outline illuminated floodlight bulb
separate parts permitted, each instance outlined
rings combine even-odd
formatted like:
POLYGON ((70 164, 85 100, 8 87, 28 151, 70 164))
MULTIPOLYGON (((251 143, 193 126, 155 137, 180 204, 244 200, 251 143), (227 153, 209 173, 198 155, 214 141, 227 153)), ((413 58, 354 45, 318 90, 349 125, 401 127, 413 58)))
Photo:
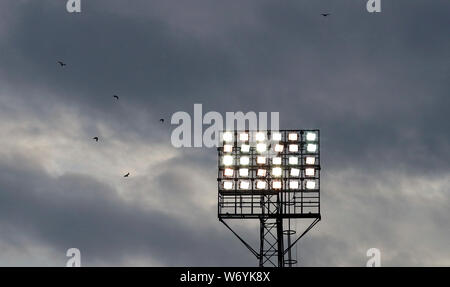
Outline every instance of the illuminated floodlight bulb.
POLYGON ((266 134, 262 132, 257 132, 255 138, 256 136, 256 141, 259 141, 260 142, 265 140, 266 136, 266 134))
POLYGON ((226 152, 232 152, 232 145, 226 144, 225 144, 223 148, 223 151, 226 152))
POLYGON ((307 151, 310 152, 316 152, 317 148, 317 145, 315 144, 308 144, 307 147, 307 151))
POLYGON ((308 180, 310 181, 306 181, 306 188, 309 189, 315 189, 316 185, 315 181, 314 181, 308 180))
POLYGON ((290 173, 291 176, 294 177, 298 177, 300 174, 300 169, 295 168, 291 168, 290 173))
POLYGON ((309 141, 315 141, 316 139, 316 133, 314 132, 307 132, 306 136, 306 140, 309 141))
POLYGON ((223 184, 224 189, 229 190, 231 190, 233 187, 233 182, 231 181, 224 181, 223 184))
POLYGON ((224 155, 223 158, 223 164, 227 166, 232 165, 233 163, 233 157, 230 155, 224 155))
POLYGON ((258 169, 257 174, 258 177, 265 177, 267 172, 266 169, 258 169))
POLYGON ((272 175, 275 177, 280 177, 282 174, 282 169, 279 167, 274 167, 272 170, 272 175))
POLYGON ((298 140, 298 136, 297 133, 289 133, 288 137, 289 141, 296 141, 298 140))
POLYGON ((247 180, 242 180, 244 181, 240 181, 240 189, 243 189, 248 190, 250 187, 250 182, 247 180))
POLYGON ((281 157, 274 157, 272 160, 272 164, 275 165, 281 165, 281 157))
POLYGON ((314 165, 315 163, 315 157, 306 157, 306 161, 305 161, 307 165, 314 165))
POLYGON ((272 140, 275 141, 281 141, 282 135, 281 137, 281 133, 277 132, 273 132, 275 133, 272 133, 272 140))
POLYGON ((231 142, 233 139, 233 134, 230 132, 227 132, 223 133, 223 140, 226 142, 231 142))
POLYGON ((248 168, 242 168, 240 169, 239 170, 239 175, 242 177, 248 177, 249 172, 248 168))
POLYGON ((225 168, 224 173, 224 175, 228 177, 232 177, 234 173, 234 170, 230 168, 225 168))
POLYGON ((289 183, 289 188, 292 189, 298 189, 299 187, 299 182, 295 180, 291 180, 289 183))
POLYGON ((244 156, 240 158, 240 164, 243 165, 248 165, 249 163, 249 157, 245 156, 244 156))
POLYGON ((282 188, 282 184, 281 181, 277 180, 273 180, 275 181, 272 181, 272 188, 275 189, 280 189, 282 188))
POLYGON ((298 145, 296 144, 290 144, 289 147, 289 151, 292 152, 298 152, 298 145))
POLYGON ((284 146, 280 144, 276 144, 274 148, 275 152, 283 152, 283 150, 284 146))
POLYGON ((259 180, 258 182, 257 180, 256 188, 259 189, 266 189, 266 181, 259 180))
POLYGON ((289 157, 289 164, 292 165, 298 165, 298 157, 289 157))
POLYGON ((266 164, 266 157, 262 156, 258 156, 257 159, 257 164, 266 164))
POLYGON ((241 152, 248 153, 250 150, 250 145, 246 144, 242 144, 241 147, 241 152))
POLYGON ((248 133, 240 133, 239 137, 240 141, 248 141, 249 137, 248 133))
POLYGON ((260 152, 261 153, 266 151, 267 149, 267 145, 264 143, 258 143, 256 148, 258 152, 260 152))
POLYGON ((305 171, 305 175, 308 176, 313 176, 315 175, 315 171, 314 168, 306 168, 305 171))

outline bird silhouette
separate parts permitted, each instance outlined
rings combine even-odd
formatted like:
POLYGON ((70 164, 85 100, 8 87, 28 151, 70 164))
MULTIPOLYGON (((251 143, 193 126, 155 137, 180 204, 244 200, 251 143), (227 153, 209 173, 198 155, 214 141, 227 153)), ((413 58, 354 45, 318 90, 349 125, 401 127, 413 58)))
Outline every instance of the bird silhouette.
POLYGON ((66 66, 67 64, 61 61, 57 61, 58 64, 62 67, 66 66))
POLYGON ((99 138, 97 137, 93 137, 93 138, 97 143, 99 140, 99 138))
POLYGON ((164 123, 164 119, 162 117, 159 121, 162 123, 164 123))
POLYGON ((322 13, 321 15, 324 17, 326 17, 330 15, 330 13, 322 13))
POLYGON ((128 173, 123 176, 125 177, 129 177, 130 173, 128 171, 128 173))
POLYGON ((116 95, 113 95, 114 98, 118 100, 120 98, 116 95))

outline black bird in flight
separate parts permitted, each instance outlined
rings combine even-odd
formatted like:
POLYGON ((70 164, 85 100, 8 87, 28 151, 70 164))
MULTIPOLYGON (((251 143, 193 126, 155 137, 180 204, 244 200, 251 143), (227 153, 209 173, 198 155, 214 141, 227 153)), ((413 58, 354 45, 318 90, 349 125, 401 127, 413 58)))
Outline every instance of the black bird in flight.
POLYGON ((58 64, 62 67, 66 66, 67 64, 61 61, 57 61, 58 64))
POLYGON ((118 100, 120 98, 116 95, 113 95, 114 98, 118 100))
POLYGON ((326 17, 330 15, 330 13, 322 13, 321 15, 324 17, 326 17))
POLYGON ((97 137, 93 137, 93 138, 97 143, 99 140, 99 138, 97 137))
POLYGON ((125 177, 129 177, 130 173, 128 171, 128 173, 123 176, 125 177))
POLYGON ((162 117, 159 121, 162 123, 164 123, 164 119, 162 117))

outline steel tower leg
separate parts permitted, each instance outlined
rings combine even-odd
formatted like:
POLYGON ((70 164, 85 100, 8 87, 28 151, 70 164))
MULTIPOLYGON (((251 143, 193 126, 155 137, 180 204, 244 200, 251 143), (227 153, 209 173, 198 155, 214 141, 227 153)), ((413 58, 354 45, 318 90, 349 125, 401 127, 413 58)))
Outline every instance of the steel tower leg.
POLYGON ((278 246, 277 250, 278 254, 278 267, 284 267, 284 249, 283 230, 283 222, 282 218, 277 218, 276 222, 277 228, 277 242, 278 246))

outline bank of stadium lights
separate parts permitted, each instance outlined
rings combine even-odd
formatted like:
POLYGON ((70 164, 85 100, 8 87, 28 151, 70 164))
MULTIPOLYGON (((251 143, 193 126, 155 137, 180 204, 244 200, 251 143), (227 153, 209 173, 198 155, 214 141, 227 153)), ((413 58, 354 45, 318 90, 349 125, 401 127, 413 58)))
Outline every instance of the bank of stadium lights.
MULTIPOLYGON (((218 151, 219 155, 218 188, 219 216, 220 220, 227 218, 261 218, 265 215, 268 219, 273 213, 267 212, 266 202, 272 202, 276 205, 281 206, 279 212, 288 218, 316 218, 311 227, 320 219, 320 135, 318 130, 283 130, 281 131, 226 131, 221 134, 218 151), (276 194, 280 196, 273 197, 272 194, 276 194)), ((279 265, 292 265, 290 260, 283 259, 279 265)), ((286 222, 277 223, 277 229, 282 230, 286 222)), ((283 234, 292 234, 289 225, 287 231, 283 229, 283 234)), ((278 253, 278 258, 284 257, 283 250, 278 253)), ((263 222, 260 228, 267 228, 263 222)), ((261 242, 266 239, 262 233, 261 242)), ((266 263, 268 256, 264 256, 266 263)), ((278 238, 276 234, 274 238, 278 238)))
POLYGON ((222 150, 223 178, 222 186, 224 190, 266 190, 270 189, 277 190, 285 189, 290 190, 297 190, 303 187, 307 190, 313 190, 318 188, 316 181, 318 179, 315 167, 317 163, 316 158, 318 155, 318 133, 315 131, 310 131, 302 132, 298 131, 290 132, 224 132, 222 135, 222 150))

